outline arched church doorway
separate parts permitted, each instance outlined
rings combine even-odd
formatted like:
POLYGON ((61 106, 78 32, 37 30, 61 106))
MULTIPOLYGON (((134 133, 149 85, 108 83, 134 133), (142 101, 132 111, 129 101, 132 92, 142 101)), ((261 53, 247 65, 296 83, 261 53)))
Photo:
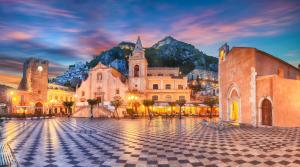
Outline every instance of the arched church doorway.
POLYGON ((262 112, 261 111, 262 117, 261 117, 262 119, 262 125, 265 125, 272 126, 272 105, 270 101, 271 100, 265 99, 262 102, 261 110, 262 112))
POLYGON ((37 102, 35 105, 35 114, 38 115, 42 115, 43 111, 43 104, 41 102, 37 102))
POLYGON ((229 118, 228 120, 238 123, 240 122, 240 97, 238 92, 237 89, 233 88, 235 89, 230 89, 228 99, 228 118, 229 118))
POLYGON ((237 122, 238 122, 239 115, 238 112, 239 110, 238 109, 239 105, 238 107, 238 102, 237 101, 233 101, 231 105, 230 120, 237 122))

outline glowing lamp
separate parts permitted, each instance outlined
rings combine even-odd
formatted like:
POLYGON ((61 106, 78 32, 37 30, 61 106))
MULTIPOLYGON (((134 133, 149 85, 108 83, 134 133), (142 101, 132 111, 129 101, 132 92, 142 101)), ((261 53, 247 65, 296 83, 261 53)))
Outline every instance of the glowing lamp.
POLYGON ((38 66, 37 70, 40 72, 44 71, 43 70, 43 67, 42 66, 38 66))

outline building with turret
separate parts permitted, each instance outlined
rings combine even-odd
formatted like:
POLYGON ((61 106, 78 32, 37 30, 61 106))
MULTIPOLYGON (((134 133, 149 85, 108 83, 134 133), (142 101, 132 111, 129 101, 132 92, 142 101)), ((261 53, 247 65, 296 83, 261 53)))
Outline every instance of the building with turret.
POLYGON ((7 100, 10 103, 8 111, 12 113, 29 114, 35 114, 39 115, 52 113, 51 114, 65 113, 67 111, 63 105, 63 101, 75 101, 74 95, 75 93, 71 90, 69 88, 58 85, 48 83, 48 71, 49 61, 35 58, 29 58, 24 62, 23 67, 23 75, 19 85, 17 89, 11 89, 6 92, 7 100))
MULTIPOLYGON (((77 105, 84 105, 88 106, 87 99, 91 99, 96 98, 101 99, 101 104, 105 106, 107 109, 111 109, 110 103, 114 98, 116 96, 121 96, 123 103, 123 111, 118 115, 122 115, 126 108, 141 108, 138 110, 144 113, 137 113, 140 114, 145 114, 145 108, 142 104, 144 99, 152 100, 156 103, 154 109, 158 112, 165 112, 170 111, 169 102, 174 102, 183 98, 188 104, 190 101, 190 95, 191 91, 188 87, 187 77, 180 75, 179 68, 163 67, 148 67, 148 63, 144 51, 141 40, 138 36, 138 38, 133 53, 128 60, 128 77, 123 76, 122 74, 112 67, 107 66, 100 63, 92 69, 90 70, 88 78, 82 82, 81 86, 76 89, 76 93, 78 97, 77 101, 77 105)), ((82 116, 85 114, 78 114, 82 116)))

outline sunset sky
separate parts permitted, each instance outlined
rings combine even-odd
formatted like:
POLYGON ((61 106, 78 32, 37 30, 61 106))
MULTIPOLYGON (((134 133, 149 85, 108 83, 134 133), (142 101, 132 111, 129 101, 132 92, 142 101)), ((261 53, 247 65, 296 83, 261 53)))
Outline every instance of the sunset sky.
POLYGON ((140 34, 144 46, 148 47, 169 34, 179 40, 192 44, 209 55, 217 56, 217 51, 221 44, 227 41, 230 46, 245 46, 254 47, 274 55, 296 66, 300 61, 300 1, 276 0, 242 0, 234 0, 222 1, 216 0, 202 1, 198 0, 166 1, 143 0, 139 1, 129 0, 94 1, 80 0, 55 0, 41 1, 22 0, 18 1, 12 0, 0 0, 0 73, 16 75, 21 75, 22 63, 25 58, 34 56, 50 60, 50 70, 52 76, 62 72, 69 65, 79 61, 89 61, 92 57, 122 41, 135 41, 140 34))

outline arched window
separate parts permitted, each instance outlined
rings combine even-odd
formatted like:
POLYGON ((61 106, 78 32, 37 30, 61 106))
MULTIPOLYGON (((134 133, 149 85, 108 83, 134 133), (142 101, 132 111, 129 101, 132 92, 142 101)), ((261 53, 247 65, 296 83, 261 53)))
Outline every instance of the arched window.
POLYGON ((135 65, 134 68, 134 77, 139 77, 139 65, 135 65))
POLYGON ((152 96, 152 100, 155 101, 159 100, 158 99, 158 97, 159 96, 156 95, 152 96))
POLYGON ((102 79, 102 73, 98 72, 100 73, 97 73, 97 81, 101 81, 102 79))

